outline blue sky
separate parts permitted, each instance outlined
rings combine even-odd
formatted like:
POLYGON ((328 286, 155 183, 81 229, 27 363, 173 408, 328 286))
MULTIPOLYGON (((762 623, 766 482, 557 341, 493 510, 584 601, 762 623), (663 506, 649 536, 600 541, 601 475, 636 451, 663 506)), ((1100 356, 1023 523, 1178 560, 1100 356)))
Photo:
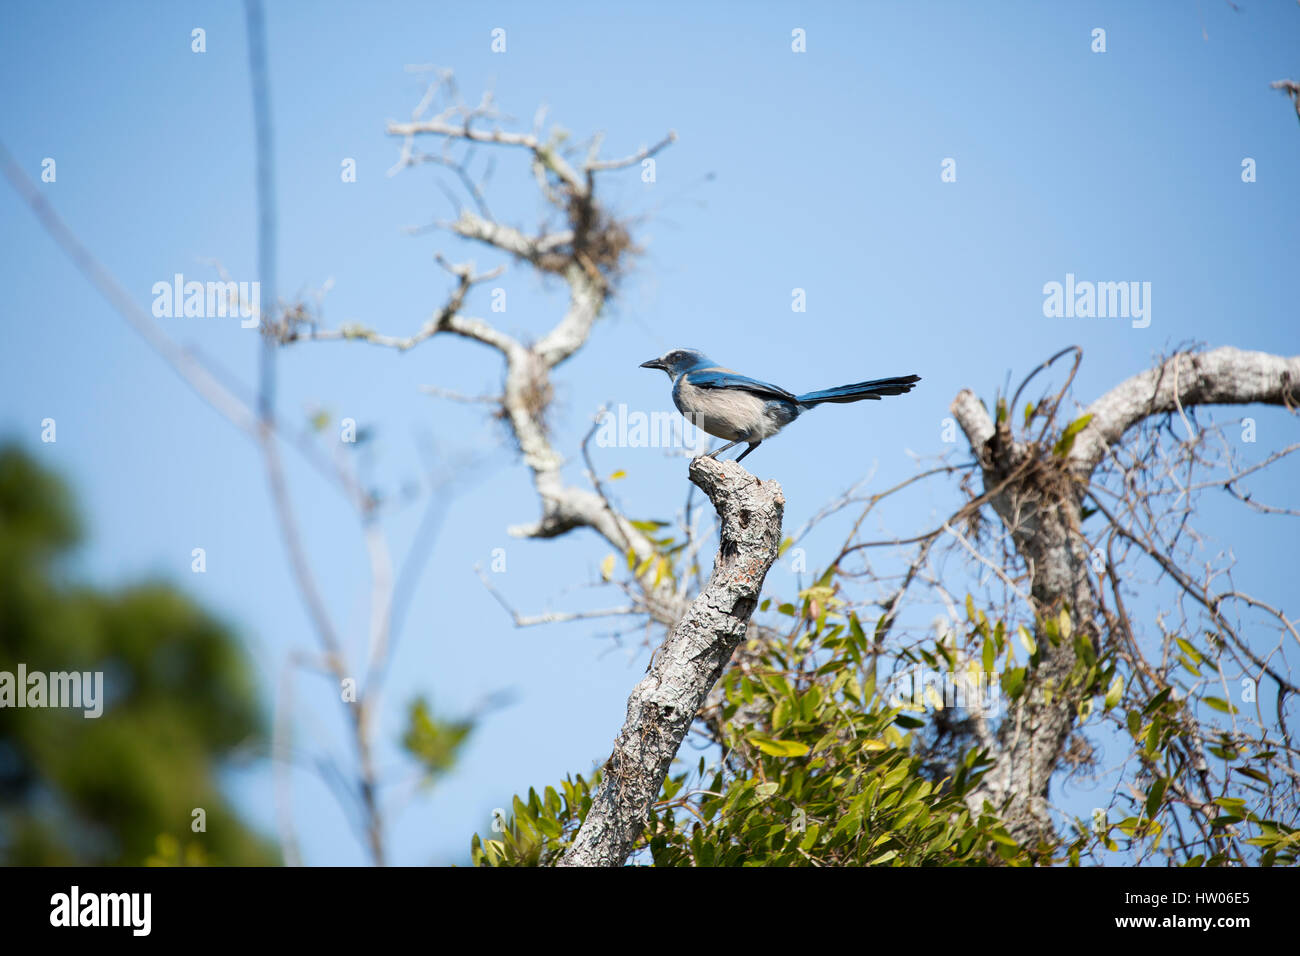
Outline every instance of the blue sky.
MULTIPOLYGON (((430 168, 386 176, 399 151, 383 124, 407 117, 424 89, 407 64, 451 66, 469 99, 490 85, 503 109, 528 123, 540 102, 577 138, 605 130, 607 155, 623 155, 675 129, 680 140, 658 158, 656 182, 610 174, 601 185, 617 213, 645 218, 634 234, 646 251, 587 346, 557 373, 556 445, 573 459, 595 409, 606 402, 647 410, 671 408, 666 379, 635 366, 670 346, 697 346, 725 364, 797 391, 915 371, 924 383, 906 399, 818 410, 745 462, 784 485, 790 529, 873 468, 880 489, 912 472, 912 455, 937 456, 948 403, 965 386, 986 397, 1069 343, 1085 349, 1076 393, 1087 401, 1169 348, 1194 341, 1294 354, 1300 127, 1288 102, 1267 84, 1300 71, 1300 6, 1201 4, 579 4, 271 3, 267 18, 277 165, 281 296, 332 284, 324 319, 411 334, 448 290, 433 253, 494 266, 500 259, 440 234, 403 232, 453 214, 430 168), (1152 324, 1042 316, 1042 286, 1067 274, 1152 283, 1152 324), (356 159, 358 182, 340 182, 341 160, 356 159), (506 29, 506 53, 490 52, 491 29, 506 29), (790 51, 793 28, 807 30, 807 53, 790 51), (790 311, 794 287, 807 290, 807 313, 790 311), (956 159, 957 182, 940 182, 940 162, 956 159), (1106 29, 1107 53, 1090 51, 1095 27, 1106 29), (1257 182, 1241 182, 1244 157, 1256 160, 1257 182)), ((618 593, 591 588, 607 548, 588 532, 548 542, 515 542, 504 529, 537 515, 527 473, 484 411, 425 396, 421 384, 481 395, 500 384, 496 357, 471 343, 438 339, 403 355, 350 342, 295 346, 280 358, 279 415, 304 422, 316 406, 374 429, 370 471, 390 491, 419 476, 425 447, 459 480, 409 614, 378 728, 387 780, 402 781, 407 769, 394 746, 406 700, 420 692, 453 716, 506 689, 514 701, 486 717, 455 775, 389 817, 393 861, 406 864, 464 860, 469 838, 511 794, 588 768, 606 754, 647 656, 634 633, 617 646, 601 622, 516 630, 472 572, 505 547, 508 569, 493 582, 523 612, 619 604, 618 593)), ((191 392, 78 275, 9 188, 0 189, 4 233, 0 429, 74 482, 91 536, 76 571, 105 586, 160 576, 184 588, 239 630, 269 696, 291 649, 312 647, 309 624, 292 585, 256 450, 191 392), (57 419, 58 443, 40 443, 40 421, 57 419), (208 573, 190 573, 192 548, 206 548, 208 573)), ((31 177, 52 156, 58 176, 44 195, 144 307, 157 280, 216 277, 203 260, 219 259, 236 278, 254 274, 256 208, 246 39, 238 3, 57 3, 6 7, 0 41, 0 137, 31 177), (207 53, 190 52, 192 28, 206 30, 207 53)), ((340 497, 290 453, 289 476, 322 588, 353 649, 364 647, 368 574, 358 525, 340 497)), ((654 449, 598 449, 597 467, 629 471, 616 490, 628 513, 669 518, 685 498, 685 462, 654 449)), ((1239 511, 1207 515, 1266 597, 1289 594, 1294 531, 1239 511)), ((296 815, 308 863, 362 863, 363 851, 317 778, 295 775, 296 815)), ((227 320, 162 319, 166 331, 245 383, 253 382, 258 336, 227 320)), ((559 317, 563 293, 515 266, 496 284, 508 290, 507 331, 537 336, 559 317)), ((488 196, 499 218, 530 228, 544 211, 520 157, 502 153, 488 196)), ((301 733, 346 761, 350 754, 328 683, 300 678, 301 733)), ((900 535, 925 530, 957 501, 945 490, 882 511, 881 528, 900 535)), ((230 781, 249 819, 272 832, 271 773, 260 763, 230 781)), ((1295 420, 1269 409, 1257 414, 1262 446, 1295 441, 1295 420)), ((421 510, 406 507, 385 522, 398 557, 409 547, 421 510)), ((1300 476, 1289 464, 1256 486, 1276 501, 1300 476)), ((806 544, 814 568, 844 534, 837 525, 806 544)), ((798 578, 778 564, 768 593, 792 596, 798 578)), ((482 294, 468 311, 491 316, 482 294)))

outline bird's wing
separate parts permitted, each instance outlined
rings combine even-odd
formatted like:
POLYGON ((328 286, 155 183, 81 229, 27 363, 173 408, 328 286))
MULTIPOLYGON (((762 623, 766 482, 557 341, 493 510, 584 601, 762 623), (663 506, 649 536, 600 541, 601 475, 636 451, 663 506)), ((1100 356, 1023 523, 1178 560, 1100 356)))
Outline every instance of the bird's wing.
POLYGON ((765 398, 797 402, 796 396, 786 390, 774 385, 757 380, 723 368, 708 368, 689 371, 686 376, 691 385, 700 388, 728 388, 745 390, 765 398))

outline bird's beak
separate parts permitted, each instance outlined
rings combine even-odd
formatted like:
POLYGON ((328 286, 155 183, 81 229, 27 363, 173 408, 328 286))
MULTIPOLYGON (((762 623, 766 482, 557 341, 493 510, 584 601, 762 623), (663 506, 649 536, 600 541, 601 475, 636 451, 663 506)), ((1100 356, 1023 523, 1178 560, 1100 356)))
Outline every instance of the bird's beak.
POLYGON ((638 367, 652 369, 667 370, 667 366, 658 358, 654 358, 643 363, 638 367))

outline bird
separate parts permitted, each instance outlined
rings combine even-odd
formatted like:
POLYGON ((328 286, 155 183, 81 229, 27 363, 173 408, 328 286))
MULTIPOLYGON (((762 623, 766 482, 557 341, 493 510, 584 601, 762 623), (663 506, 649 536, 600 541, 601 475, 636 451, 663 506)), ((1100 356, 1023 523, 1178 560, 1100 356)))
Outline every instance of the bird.
POLYGON ((730 442, 705 456, 712 458, 742 442, 749 445, 734 461, 740 462, 765 440, 775 435, 807 410, 824 403, 847 403, 909 393, 921 379, 916 374, 868 381, 808 392, 799 396, 777 386, 751 378, 720 366, 697 349, 672 349, 661 356, 641 363, 640 367, 665 371, 673 382, 673 399, 677 408, 687 419, 707 433, 730 442))

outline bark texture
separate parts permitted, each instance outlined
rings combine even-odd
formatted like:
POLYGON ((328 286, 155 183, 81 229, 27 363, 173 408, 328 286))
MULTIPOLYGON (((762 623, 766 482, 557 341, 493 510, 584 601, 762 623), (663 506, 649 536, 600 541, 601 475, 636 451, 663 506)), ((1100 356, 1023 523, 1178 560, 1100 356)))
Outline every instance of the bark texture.
POLYGON ((674 757, 704 701, 744 636, 759 598, 764 578, 776 557, 781 537, 784 500, 779 483, 758 480, 735 462, 698 458, 691 463, 690 478, 712 501, 720 518, 720 545, 710 579, 655 654, 648 671, 629 697, 625 723, 605 764, 601 784, 583 824, 571 846, 560 861, 560 866, 618 866, 623 865, 647 823, 648 811, 658 795, 674 757))

